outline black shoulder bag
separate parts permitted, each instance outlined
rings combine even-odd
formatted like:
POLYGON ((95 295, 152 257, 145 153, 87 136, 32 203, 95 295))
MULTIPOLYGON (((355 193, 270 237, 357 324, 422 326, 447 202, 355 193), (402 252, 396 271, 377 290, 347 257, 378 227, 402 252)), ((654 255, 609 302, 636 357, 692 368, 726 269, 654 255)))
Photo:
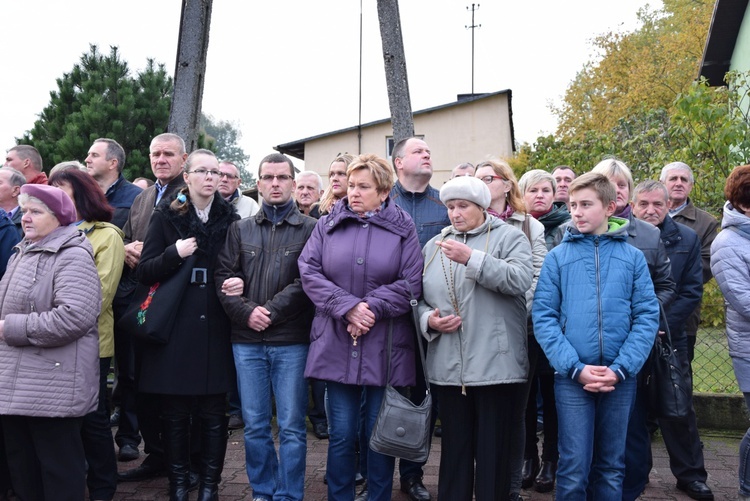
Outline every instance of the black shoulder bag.
POLYGON ((692 387, 690 374, 685 372, 672 345, 671 335, 664 311, 660 304, 660 315, 667 334, 663 336, 657 335, 652 350, 646 363, 646 371, 645 386, 649 408, 655 417, 668 420, 685 419, 690 411, 692 387))
POLYGON ((386 385, 385 391, 377 419, 370 438, 369 447, 375 452, 416 462, 425 462, 428 458, 431 444, 430 429, 432 400, 417 308, 417 301, 410 290, 411 297, 410 302, 418 340, 418 346, 423 368, 427 391, 423 403, 417 406, 390 385, 393 320, 389 323, 387 356, 388 363, 386 385))

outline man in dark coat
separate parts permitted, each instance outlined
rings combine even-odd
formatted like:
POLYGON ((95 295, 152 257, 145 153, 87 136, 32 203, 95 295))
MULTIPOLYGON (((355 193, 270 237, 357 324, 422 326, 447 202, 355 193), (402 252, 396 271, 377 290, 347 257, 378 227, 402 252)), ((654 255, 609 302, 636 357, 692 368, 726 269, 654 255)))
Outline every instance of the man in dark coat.
POLYGON ((142 189, 125 179, 122 174, 125 162, 125 152, 121 145, 112 139, 100 138, 94 141, 85 160, 87 171, 96 181, 105 195, 109 204, 115 211, 111 223, 122 229, 127 221, 130 209, 136 196, 140 194, 142 189))
POLYGON ((21 224, 22 213, 18 204, 18 196, 20 193, 20 189, 26 182, 25 178, 22 173, 11 167, 0 167, 0 208, 6 212, 8 218, 14 225, 19 236, 19 239, 23 237, 23 232, 21 224))
MULTIPOLYGON (((671 338, 684 371, 691 371, 687 356, 688 341, 685 332, 686 321, 700 302, 702 295, 703 278, 698 235, 686 226, 675 222, 668 214, 668 193, 664 185, 657 181, 646 181, 639 184, 634 191, 633 215, 638 218, 654 225, 660 230, 662 240, 670 259, 672 275, 677 287, 677 296, 666 310, 666 316, 671 338)), ((694 410, 691 404, 689 416, 683 420, 658 420, 670 459, 670 467, 677 480, 677 487, 694 499, 713 499, 713 494, 706 484, 707 474, 694 410)), ((651 454, 649 449, 644 459, 650 467, 651 454)))
POLYGON ((230 226, 225 244, 219 255, 215 280, 220 300, 232 323, 231 338, 245 428, 246 469, 254 497, 260 499, 303 500, 304 484, 306 454, 306 429, 307 385, 304 375, 314 308, 302 288, 297 260, 317 221, 300 213, 292 197, 295 185, 293 164, 289 158, 280 154, 270 154, 260 162, 258 188, 262 198, 261 210, 255 215, 235 222, 230 226), (275 399, 279 432, 279 452, 275 451, 271 426, 272 416, 271 398, 275 399))
MULTIPOLYGON (((414 137, 400 140, 392 150, 393 165, 398 180, 391 191, 390 196, 394 203, 402 208, 410 215, 416 226, 420 244, 422 247, 444 228, 450 225, 447 210, 439 197, 439 191, 429 184, 433 174, 430 149, 426 142, 419 138, 414 137)), ((402 492, 406 493, 411 501, 430 501, 431 497, 422 480, 424 464, 401 459, 399 463, 399 471, 401 479, 400 486, 402 492)), ((416 404, 421 404, 426 389, 422 378, 417 378, 417 384, 411 393, 416 404)), ((420 355, 415 353, 416 373, 421 374, 423 370, 420 355)), ((433 411, 433 426, 437 413, 433 411)), ((434 405, 438 405, 435 398, 434 405)))
POLYGON ((169 195, 184 185, 182 169, 187 156, 184 140, 179 136, 168 132, 155 137, 150 144, 150 160, 152 170, 157 180, 155 184, 142 192, 135 198, 123 230, 125 234, 125 266, 113 304, 115 323, 115 351, 119 372, 118 377, 121 393, 121 410, 120 423, 115 439, 120 448, 119 460, 130 460, 138 457, 139 431, 145 443, 144 452, 148 455, 140 466, 118 474, 118 481, 138 481, 156 476, 166 475, 164 452, 161 440, 161 427, 157 395, 142 393, 137 394, 134 377, 137 357, 130 334, 117 328, 119 320, 127 307, 137 284, 135 269, 139 261, 150 218, 156 205, 169 199, 169 195))
MULTIPOLYGON (((694 186, 694 178, 691 168, 683 162, 672 162, 663 168, 659 179, 666 186, 669 196, 669 215, 674 221, 689 227, 696 232, 700 241, 701 250, 700 255, 702 262, 703 274, 702 283, 707 283, 712 277, 710 265, 710 250, 719 228, 719 223, 714 216, 705 211, 695 207, 689 196, 694 186)), ((694 357, 694 351, 700 319, 701 306, 700 302, 687 320, 686 326, 688 358, 691 363, 694 357)))

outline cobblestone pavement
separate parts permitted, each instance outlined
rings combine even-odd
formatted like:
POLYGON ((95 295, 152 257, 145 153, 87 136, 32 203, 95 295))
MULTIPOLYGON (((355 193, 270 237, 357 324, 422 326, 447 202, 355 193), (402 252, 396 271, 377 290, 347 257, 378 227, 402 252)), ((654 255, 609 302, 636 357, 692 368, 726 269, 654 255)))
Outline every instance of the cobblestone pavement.
MULTIPOLYGON (((709 473, 708 484, 713 491, 717 500, 736 500, 737 496, 738 447, 742 432, 719 432, 701 429, 706 467, 709 473)), ((244 467, 244 447, 241 429, 230 434, 220 494, 220 501, 243 501, 251 499, 251 493, 244 467)), ((669 469, 669 459, 661 438, 657 435, 653 443, 654 467, 650 476, 650 482, 640 500, 687 500, 691 498, 675 488, 675 480, 669 469)), ((308 430, 308 448, 305 487, 305 499, 312 501, 326 501, 326 487, 323 482, 327 451, 327 440, 319 440, 308 430)), ((158 478, 140 482, 120 483, 115 501, 142 501, 167 499, 167 478, 158 478)), ((430 458, 425 468, 424 484, 433 496, 433 500, 437 499, 438 468, 441 449, 440 438, 434 438, 430 458)), ((553 493, 541 494, 531 490, 524 490, 523 498, 530 501, 553 500, 553 493)), ((394 489, 392 499, 398 501, 408 501, 408 497, 399 491, 398 478, 394 478, 394 489)), ((121 471, 136 467, 142 459, 117 465, 121 471)), ((191 500, 197 499, 197 493, 192 493, 191 500)))

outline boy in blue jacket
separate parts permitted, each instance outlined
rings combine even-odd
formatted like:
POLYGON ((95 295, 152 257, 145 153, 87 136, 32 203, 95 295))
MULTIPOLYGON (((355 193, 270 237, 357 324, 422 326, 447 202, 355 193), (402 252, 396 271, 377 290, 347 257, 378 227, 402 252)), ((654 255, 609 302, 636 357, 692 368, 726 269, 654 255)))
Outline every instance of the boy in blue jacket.
POLYGON ((555 382, 559 429, 559 460, 557 476, 557 498, 569 501, 592 499, 621 500, 625 467, 624 458, 628 420, 636 395, 636 375, 648 357, 658 328, 659 306, 643 253, 627 243, 627 220, 611 217, 616 208, 616 188, 604 175, 589 173, 576 179, 569 187, 571 213, 574 226, 567 229, 562 242, 548 253, 541 271, 533 303, 533 319, 536 338, 556 371, 555 382))

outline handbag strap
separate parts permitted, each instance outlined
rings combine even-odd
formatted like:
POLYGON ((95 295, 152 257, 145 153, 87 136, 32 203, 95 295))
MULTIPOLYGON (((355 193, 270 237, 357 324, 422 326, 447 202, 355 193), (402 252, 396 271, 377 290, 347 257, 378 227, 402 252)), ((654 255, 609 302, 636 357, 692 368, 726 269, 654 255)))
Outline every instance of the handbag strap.
MULTIPOLYGON (((422 364, 426 387, 426 393, 430 393, 430 389, 426 359, 423 348, 423 344, 420 327, 417 307, 418 303, 414 295, 410 284, 408 280, 405 280, 410 294, 410 304, 412 311, 413 320, 415 324, 416 333, 418 344, 418 348, 422 364)), ((391 361, 393 322, 392 317, 389 322, 387 350, 387 370, 386 385, 388 385, 390 381, 391 371, 391 361)))
POLYGON ((418 348, 422 365, 426 388, 429 394, 430 389, 429 378, 421 331, 418 310, 418 302, 414 295, 410 284, 407 279, 406 283, 410 294, 410 304, 412 311, 412 316, 416 332, 418 344, 418 348))
MULTIPOLYGON (((662 338, 662 343, 664 344, 668 344, 670 351, 674 349, 672 341, 671 334, 667 319, 666 314, 661 302, 659 302, 660 316, 660 324, 663 322, 665 332, 667 341, 668 342, 664 343, 664 341, 662 338)), ((658 332, 657 335, 658 338, 658 332)))

